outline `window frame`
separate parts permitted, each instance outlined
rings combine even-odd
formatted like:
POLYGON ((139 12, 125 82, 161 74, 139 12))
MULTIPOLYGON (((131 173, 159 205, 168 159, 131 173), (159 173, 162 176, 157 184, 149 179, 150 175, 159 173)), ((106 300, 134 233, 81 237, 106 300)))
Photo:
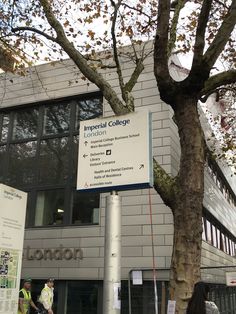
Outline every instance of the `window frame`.
MULTIPOLYGON (((9 170, 10 155, 9 153, 10 145, 28 143, 26 142, 36 141, 37 145, 36 160, 36 165, 39 165, 40 153, 40 142, 52 139, 57 139, 65 137, 68 139, 68 156, 70 160, 68 163, 68 178, 61 183, 57 183, 41 184, 39 181, 39 167, 35 166, 35 181, 30 185, 25 183, 18 185, 16 184, 13 186, 29 193, 29 201, 28 205, 31 211, 27 213, 27 223, 26 228, 53 228, 69 226, 84 226, 97 225, 100 223, 89 223, 73 224, 72 219, 72 200, 72 196, 76 188, 76 180, 73 169, 74 162, 72 162, 73 155, 75 152, 75 147, 74 138, 79 136, 79 129, 76 129, 76 110, 78 110, 79 102, 85 100, 99 99, 100 110, 95 111, 95 115, 100 112, 100 116, 104 115, 103 98, 101 92, 93 92, 95 93, 90 93, 58 99, 31 104, 0 109, 0 131, 3 124, 3 116, 8 114, 10 119, 8 129, 7 140, 3 142, 0 142, 0 146, 6 147, 6 161, 4 158, 4 170, 2 183, 12 185, 9 180, 6 180, 9 170), (34 223, 36 211, 37 191, 42 191, 53 190, 56 189, 64 189, 64 193, 65 211, 62 224, 58 225, 54 225, 34 226, 34 223), (70 113, 69 114, 69 131, 61 133, 44 135, 43 130, 43 124, 45 111, 45 108, 51 105, 64 104, 69 104, 70 113), (13 137, 14 115, 19 110, 33 109, 31 108, 38 108, 38 115, 37 136, 15 139, 13 137)), ((101 205, 101 196, 99 196, 99 200, 98 209, 101 205)))

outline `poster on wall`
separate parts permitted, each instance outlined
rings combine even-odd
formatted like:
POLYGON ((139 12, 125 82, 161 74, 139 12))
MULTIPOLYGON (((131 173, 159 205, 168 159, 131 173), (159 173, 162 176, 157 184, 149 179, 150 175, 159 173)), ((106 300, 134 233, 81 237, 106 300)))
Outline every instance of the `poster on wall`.
POLYGON ((17 314, 18 308, 18 298, 20 283, 23 246, 25 221, 27 194, 23 192, 2 184, 0 184, 0 314, 17 314))

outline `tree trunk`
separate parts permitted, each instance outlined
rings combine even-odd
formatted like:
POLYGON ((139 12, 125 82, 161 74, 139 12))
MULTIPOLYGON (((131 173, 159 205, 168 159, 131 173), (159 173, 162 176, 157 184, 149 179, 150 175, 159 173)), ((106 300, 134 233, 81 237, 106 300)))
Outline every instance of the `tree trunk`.
POLYGON ((176 308, 176 313, 180 314, 184 313, 193 288, 194 283, 200 279, 201 250, 202 238, 202 206, 204 191, 204 177, 205 145, 203 132, 200 123, 197 108, 197 98, 191 98, 186 96, 180 95, 177 100, 175 111, 175 117, 178 127, 180 140, 181 150, 180 169, 178 177, 178 189, 175 204, 173 208, 174 220, 174 241, 171 265, 170 284, 170 293, 171 299, 177 301, 176 308))

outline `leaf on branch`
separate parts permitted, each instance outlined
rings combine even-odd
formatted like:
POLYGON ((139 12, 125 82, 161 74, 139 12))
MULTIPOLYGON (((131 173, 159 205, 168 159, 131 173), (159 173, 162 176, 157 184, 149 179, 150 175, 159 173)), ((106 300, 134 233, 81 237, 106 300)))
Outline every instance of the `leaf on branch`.
POLYGON ((63 24, 64 27, 68 27, 70 24, 68 20, 66 20, 63 24))
POLYGON ((95 32, 94 32, 91 30, 89 30, 88 32, 88 36, 92 39, 90 40, 94 40, 95 32))

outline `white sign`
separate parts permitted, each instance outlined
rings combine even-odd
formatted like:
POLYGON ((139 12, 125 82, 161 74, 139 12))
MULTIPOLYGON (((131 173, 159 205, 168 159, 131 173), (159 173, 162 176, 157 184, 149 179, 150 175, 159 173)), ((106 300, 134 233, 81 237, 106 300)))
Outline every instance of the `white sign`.
POLYGON ((135 112, 130 114, 122 116, 114 116, 106 118, 101 118, 90 120, 82 121, 80 127, 79 155, 78 164, 77 190, 96 190, 129 189, 142 188, 152 186, 153 176, 152 157, 151 126, 151 114, 146 112, 135 112))
POLYGON ((114 297, 113 302, 113 309, 117 309, 120 310, 121 308, 121 284, 120 282, 118 283, 114 283, 113 286, 113 293, 114 297))
POLYGON ((167 314, 175 314, 176 301, 174 301, 168 300, 168 303, 167 314))
POLYGON ((21 191, 12 188, 2 184, 0 184, 0 313, 9 314, 16 314, 18 309, 18 300, 20 280, 23 246, 24 232, 27 194, 21 191))
POLYGON ((142 271, 138 270, 139 271, 132 271, 133 286, 134 285, 141 285, 143 284, 142 271))
POLYGON ((236 272, 226 272, 226 285, 229 286, 236 286, 236 272))

